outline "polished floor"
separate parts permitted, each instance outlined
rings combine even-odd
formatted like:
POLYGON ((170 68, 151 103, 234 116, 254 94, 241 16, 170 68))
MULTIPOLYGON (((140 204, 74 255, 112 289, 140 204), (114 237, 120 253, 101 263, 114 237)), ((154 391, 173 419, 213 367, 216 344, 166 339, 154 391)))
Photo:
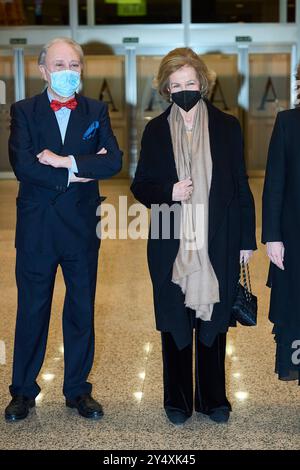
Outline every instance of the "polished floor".
MULTIPOLYGON (((182 428, 175 428, 167 421, 162 406, 162 381, 160 335, 154 327, 151 287, 146 262, 146 240, 117 240, 103 241, 100 254, 98 286, 96 302, 96 351, 94 367, 90 379, 94 385, 93 395, 103 403, 105 416, 101 421, 91 422, 79 416, 76 411, 65 408, 62 394, 63 358, 61 319, 64 291, 61 273, 57 277, 47 353, 38 381, 42 389, 37 406, 26 420, 18 423, 6 423, 0 415, 0 449, 186 449, 300 449, 300 390, 296 382, 287 383, 278 381, 274 373, 274 344, 271 332, 271 325, 267 319, 269 291, 265 286, 268 265, 264 246, 260 245, 251 263, 253 291, 259 296, 259 327, 252 328, 238 327, 229 333, 226 362, 228 395, 233 407, 229 424, 216 424, 203 415, 194 415, 182 428)), ((0 181, 0 373, 0 405, 2 413, 10 398, 7 387, 10 383, 16 304, 16 291, 14 279, 14 251, 15 199, 18 184, 14 181, 0 181)), ((132 203, 128 181, 116 179, 102 184, 102 193, 108 197, 107 202, 118 205, 118 195, 127 195, 132 203)), ((251 186, 256 199, 258 228, 257 235, 260 241, 260 228, 262 179, 251 179, 251 186)))

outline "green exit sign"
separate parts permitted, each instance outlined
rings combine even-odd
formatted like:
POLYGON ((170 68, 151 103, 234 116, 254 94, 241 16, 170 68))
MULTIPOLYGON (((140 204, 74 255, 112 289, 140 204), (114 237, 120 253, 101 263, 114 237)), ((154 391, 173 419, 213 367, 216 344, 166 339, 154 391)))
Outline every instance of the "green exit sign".
POLYGON ((139 43, 139 38, 137 37, 124 37, 123 39, 123 43, 127 44, 130 43, 128 44, 133 43, 139 43))
POLYGON ((27 43, 27 39, 25 38, 10 38, 10 44, 13 45, 26 45, 27 43))
POLYGON ((236 36, 235 40, 237 41, 235 42, 252 42, 252 37, 248 36, 236 36))

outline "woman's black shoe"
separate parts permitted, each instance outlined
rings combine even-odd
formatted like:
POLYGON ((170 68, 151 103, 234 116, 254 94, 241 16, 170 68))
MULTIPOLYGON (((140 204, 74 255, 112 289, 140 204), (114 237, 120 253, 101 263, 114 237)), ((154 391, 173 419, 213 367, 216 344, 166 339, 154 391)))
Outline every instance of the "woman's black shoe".
POLYGON ((76 397, 74 400, 66 399, 66 406, 72 408, 77 408, 79 414, 85 418, 94 419, 100 419, 104 415, 103 410, 101 404, 96 401, 92 398, 90 394, 86 394, 76 397))
POLYGON ((211 410, 210 415, 209 413, 209 418, 214 421, 218 423, 224 423, 228 422, 230 415, 230 410, 228 407, 222 406, 211 410))
POLYGON ((171 423, 177 426, 182 425, 191 417, 181 410, 174 408, 166 408, 165 411, 168 418, 171 423))
POLYGON ((29 410, 31 408, 35 406, 35 399, 30 399, 21 395, 20 395, 13 397, 11 401, 5 410, 5 419, 8 421, 16 421, 24 419, 28 416, 29 410))

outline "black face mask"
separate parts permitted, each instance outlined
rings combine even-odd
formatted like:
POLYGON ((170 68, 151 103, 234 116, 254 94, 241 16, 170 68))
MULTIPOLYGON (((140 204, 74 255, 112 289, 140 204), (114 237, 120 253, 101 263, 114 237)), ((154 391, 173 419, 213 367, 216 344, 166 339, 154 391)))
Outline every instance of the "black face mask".
POLYGON ((195 106, 196 104, 201 98, 202 97, 200 91, 196 90, 185 90, 180 92, 172 93, 171 95, 172 101, 185 111, 187 112, 195 106))

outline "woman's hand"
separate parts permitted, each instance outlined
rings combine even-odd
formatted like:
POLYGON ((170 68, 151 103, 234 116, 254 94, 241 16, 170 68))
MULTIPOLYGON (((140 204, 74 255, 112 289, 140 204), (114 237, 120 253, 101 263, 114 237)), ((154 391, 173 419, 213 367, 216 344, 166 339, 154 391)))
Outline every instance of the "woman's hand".
POLYGON ((240 250, 240 261, 241 263, 243 259, 244 261, 244 263, 248 263, 249 260, 253 254, 253 250, 240 250))
POLYGON ((283 265, 284 257, 284 253, 285 249, 283 243, 280 241, 276 242, 267 242, 267 254, 272 263, 273 263, 279 268, 283 270, 284 270, 284 263, 283 265))
POLYGON ((193 184, 191 178, 188 178, 177 183, 173 185, 172 200, 175 201, 184 201, 189 199, 193 191, 193 184))

